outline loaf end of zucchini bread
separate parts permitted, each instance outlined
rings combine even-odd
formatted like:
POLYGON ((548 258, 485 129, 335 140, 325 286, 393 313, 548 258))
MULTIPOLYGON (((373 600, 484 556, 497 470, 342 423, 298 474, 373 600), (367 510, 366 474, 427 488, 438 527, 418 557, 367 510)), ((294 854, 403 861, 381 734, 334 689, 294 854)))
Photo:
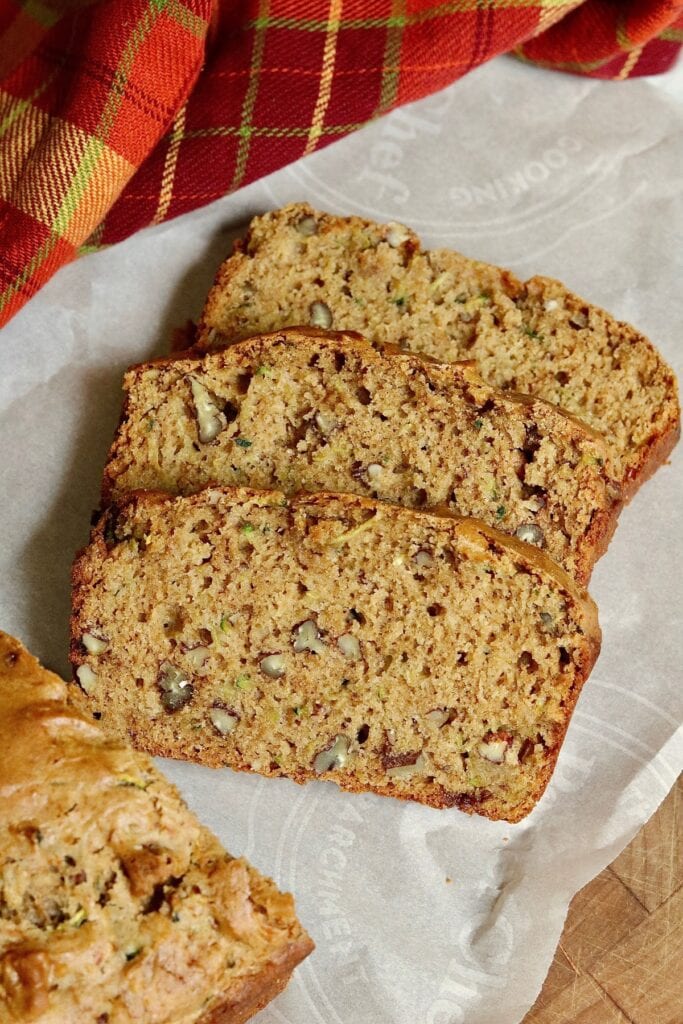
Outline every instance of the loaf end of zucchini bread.
MULTIPOLYGON (((19 642, 0 632, 0 860, 3 866, 0 924, 0 1000, 2 1021, 48 1020, 57 1024, 90 1024, 109 1020, 150 1021, 167 1024, 242 1024, 285 986, 294 967, 311 951, 313 945, 296 918, 292 899, 241 859, 232 858, 190 812, 176 791, 147 758, 107 735, 89 714, 86 718, 67 705, 67 684, 41 667, 19 642)), ((92 651, 98 647, 94 637, 85 640, 92 651)))

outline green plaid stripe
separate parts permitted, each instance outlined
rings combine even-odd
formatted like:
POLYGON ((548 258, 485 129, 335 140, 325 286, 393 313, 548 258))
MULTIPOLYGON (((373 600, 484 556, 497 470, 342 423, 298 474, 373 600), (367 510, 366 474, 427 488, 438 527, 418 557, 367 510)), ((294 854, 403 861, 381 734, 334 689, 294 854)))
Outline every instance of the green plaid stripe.
POLYGON ((167 0, 150 0, 149 5, 132 30, 114 75, 111 89, 94 136, 87 145, 74 172, 72 180, 49 233, 17 278, 0 295, 0 310, 13 293, 23 288, 48 258, 65 232, 92 175, 100 160, 104 147, 103 136, 109 132, 124 95, 126 80, 134 61, 136 54, 154 22, 165 5, 167 0))
MULTIPOLYGON (((260 71, 262 63, 265 44, 265 33, 269 0, 260 0, 259 11, 261 25, 255 31, 249 79, 242 110, 241 123, 236 133, 240 138, 233 177, 230 186, 231 191, 237 188, 241 183, 245 175, 250 145, 251 137, 254 133, 252 122, 253 114, 260 81, 260 71)), ((308 127, 304 133, 308 135, 308 127)))
POLYGON ((77 252, 78 256, 87 255, 102 251, 109 246, 92 243, 86 243, 78 248, 77 252))
POLYGON ((619 79, 670 68, 683 35, 680 18, 683 0, 638 0, 622 5, 595 0, 337 0, 241 0, 52 0, 0 0, 0 68, 0 144, 15 147, 0 164, 0 324, 74 254, 104 247, 146 225, 184 212, 273 171, 284 162, 349 134, 402 102, 410 102, 450 84, 470 67, 516 46, 521 59, 552 69, 619 79), (208 25, 216 27, 206 50, 208 25), (182 106, 184 117, 170 124, 182 106))
MULTIPOLYGON (((308 137, 310 130, 308 126, 303 127, 251 126, 248 132, 248 137, 299 138, 308 137)), ((186 139, 212 137, 236 136, 244 138, 244 128, 240 126, 220 126, 218 127, 187 130, 181 138, 186 139)), ((360 128, 365 122, 354 122, 325 126, 321 127, 321 134, 331 136, 347 134, 360 128)))
POLYGON ((23 11, 39 24, 44 27, 48 28, 55 24, 61 16, 62 12, 59 10, 42 3, 38 0, 26 0, 21 5, 23 11))
POLYGON ((119 64, 113 76, 112 84, 102 116, 95 134, 100 138, 108 136, 125 94, 125 87, 138 51, 148 35, 154 23, 167 5, 168 0, 149 0, 149 5, 147 9, 134 27, 124 50, 119 64))
POLYGON ((399 85, 399 62, 403 32, 406 17, 405 6, 405 0, 392 0, 392 13, 391 20, 395 23, 387 27, 387 36, 384 55, 384 66, 381 83, 377 116, 389 110, 395 104, 399 85))
POLYGON ((171 17, 186 30, 199 39, 202 39, 206 33, 206 22, 192 11, 183 3, 178 0, 167 0, 166 7, 166 13, 171 17))
POLYGON ((564 62, 546 61, 535 58, 531 59, 526 57, 523 51, 518 49, 514 51, 516 57, 525 63, 554 70, 562 70, 581 73, 588 73, 596 70, 602 67, 605 63, 604 59, 587 62, 563 61, 564 62))
POLYGON ((62 203, 54 219, 51 229, 53 235, 58 236, 65 234, 83 196, 89 181, 102 156, 105 149, 105 144, 100 138, 92 137, 88 142, 73 175, 62 203))
MULTIPOLYGON (((446 15, 475 11, 482 7, 482 0, 452 0, 427 10, 418 11, 412 14, 391 14, 385 17, 356 18, 342 19, 338 23, 340 29, 402 28, 438 19, 446 15)), ((331 23, 324 19, 306 19, 293 16, 265 18, 259 16, 248 23, 247 27, 258 30, 272 27, 276 28, 293 29, 310 32, 328 32, 331 23)), ((505 0, 494 5, 499 9, 528 9, 529 3, 525 0, 505 0)), ((533 5, 540 9, 568 8, 567 0, 541 0, 533 5)), ((582 0, 576 0, 576 7, 582 0)))

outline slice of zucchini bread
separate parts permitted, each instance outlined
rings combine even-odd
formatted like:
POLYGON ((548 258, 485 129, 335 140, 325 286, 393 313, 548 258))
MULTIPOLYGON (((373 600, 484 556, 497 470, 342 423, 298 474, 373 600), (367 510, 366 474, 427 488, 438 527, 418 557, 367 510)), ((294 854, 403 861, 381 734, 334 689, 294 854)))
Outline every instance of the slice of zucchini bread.
POLYGON ((587 582, 593 564, 608 544, 619 507, 619 489, 610 479, 607 443, 588 427, 541 400, 500 391, 484 384, 472 363, 437 364, 412 354, 374 348, 357 335, 293 329, 244 341, 201 358, 189 355, 136 366, 126 376, 124 414, 105 469, 104 502, 133 489, 160 489, 175 493, 192 493, 211 483, 279 489, 360 493, 413 507, 443 505, 460 514, 475 517, 543 548, 580 581, 587 582))
POLYGON ((0 1019, 8 1024, 32 1021, 50 1024, 241 1024, 284 988, 294 967, 311 951, 313 945, 296 918, 292 900, 242 860, 231 857, 189 811, 176 791, 147 758, 105 735, 99 726, 67 705, 67 684, 41 666, 16 640, 0 632, 0 1019))
POLYGON ((595 607, 583 589, 541 551, 474 520, 413 510, 357 496, 327 494, 294 496, 235 488, 210 488, 187 498, 139 491, 105 513, 73 569, 72 659, 75 673, 73 700, 112 732, 148 752, 304 781, 330 778, 347 790, 366 790, 516 821, 532 810, 550 777, 575 701, 598 653, 600 638, 595 607))
POLYGON ((201 319, 198 346, 203 350, 231 340, 296 324, 358 331, 373 341, 390 343, 443 360, 475 359, 487 381, 496 386, 531 393, 571 411, 605 435, 613 446, 616 469, 629 494, 666 459, 680 433, 680 414, 675 377, 651 343, 634 328, 570 292, 559 282, 538 276, 523 284, 510 272, 446 250, 422 251, 416 234, 400 224, 378 224, 355 217, 342 218, 316 211, 306 204, 295 204, 254 219, 246 238, 221 267, 201 319))

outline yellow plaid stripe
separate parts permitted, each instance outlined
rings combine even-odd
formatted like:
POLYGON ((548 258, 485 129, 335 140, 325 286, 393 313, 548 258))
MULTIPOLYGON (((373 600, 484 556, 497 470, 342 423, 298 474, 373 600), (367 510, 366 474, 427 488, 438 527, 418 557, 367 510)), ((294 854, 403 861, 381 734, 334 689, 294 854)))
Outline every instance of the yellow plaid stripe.
POLYGON ((0 197, 5 200, 10 200, 36 144, 48 127, 50 118, 47 113, 32 105, 30 101, 19 101, 0 89, 0 138, 2 142, 3 158, 0 162, 0 197))
POLYGON ((139 49, 146 38, 159 15, 167 5, 167 0, 151 0, 142 17, 134 27, 122 55, 119 65, 115 71, 105 107, 95 134, 99 139, 103 139, 110 131, 125 94, 125 87, 139 49))
POLYGON ((626 14, 622 9, 619 13, 616 28, 616 41, 620 48, 626 51, 631 51, 633 44, 628 35, 626 27, 626 14))
POLYGON ((639 46, 632 48, 622 68, 618 74, 613 79, 617 81, 622 81, 628 78, 636 65, 643 51, 643 47, 639 46))
POLYGON ((195 14, 183 3, 178 0, 168 0, 166 7, 166 13, 185 29, 198 38, 202 38, 206 33, 206 22, 195 14))
MULTIPOLYGON (((122 184, 133 174, 135 167, 103 143, 71 123, 45 115, 32 107, 29 117, 40 140, 40 160, 35 160, 29 185, 22 188, 21 168, 16 169, 11 198, 15 206, 76 246, 104 216, 119 192, 122 184), (96 166, 99 171, 96 184, 91 179, 96 166)), ((28 140, 31 136, 27 132, 17 131, 16 138, 28 140)), ((25 141, 25 157, 35 148, 25 141)), ((6 140, 13 149, 13 137, 6 140)))
POLYGON ((322 128, 326 111, 330 101, 339 27, 339 22, 342 6, 342 0, 331 0, 328 27, 325 40, 320 84, 304 154, 305 156, 313 152, 322 133, 322 128))
MULTIPOLYGON (((25 115, 32 117, 31 112, 39 113, 33 106, 36 100, 52 83, 57 73, 55 69, 28 99, 19 99, 3 90, 0 90, 0 141, 16 122, 20 122, 25 115)), ((36 135, 34 142, 38 140, 36 135)))
POLYGON ((533 34, 533 37, 541 34, 564 17, 565 15, 578 6, 581 0, 573 0, 573 2, 565 2, 561 4, 544 5, 545 9, 540 14, 537 27, 533 34))
POLYGON ((171 202, 176 168, 186 120, 187 106, 186 102, 179 112, 174 122, 164 167, 157 209, 152 220, 152 224, 158 224, 166 217, 171 202))
POLYGON ((95 230, 78 249, 78 254, 81 255, 97 251, 101 248, 101 240, 105 225, 105 221, 103 219, 95 230))
MULTIPOLYGON (((24 287, 48 258, 61 237, 77 244, 92 231, 131 176, 134 168, 115 155, 105 144, 104 138, 111 128, 123 98, 127 78, 139 49, 159 14, 165 8, 166 0, 151 0, 144 14, 133 27, 115 73, 111 89, 96 131, 81 148, 74 170, 68 177, 68 184, 62 196, 55 192, 51 199, 56 207, 49 234, 15 281, 0 294, 0 310, 14 293, 24 287), (94 187, 88 186, 96 167, 103 169, 94 187)), ((68 141, 78 149, 76 141, 80 130, 68 125, 74 134, 68 141)), ((21 198, 13 194, 12 201, 16 204, 21 202, 21 198)))
MULTIPOLYGON (((468 62, 452 60, 455 49, 446 34, 457 30, 460 50, 469 44, 473 65, 526 34, 540 35, 586 0, 430 0, 422 5, 395 0, 369 5, 333 0, 296 4, 289 0, 252 0, 220 9, 226 37, 214 40, 220 52, 209 55, 201 89, 176 115, 171 129, 156 122, 160 109, 176 112, 198 68, 208 20, 213 20, 208 4, 187 5, 187 0, 136 0, 134 17, 124 21, 110 49, 83 50, 85 72, 72 85, 83 92, 93 74, 100 85, 112 76, 96 129, 82 129, 42 111, 40 94, 65 72, 59 41, 46 54, 42 73, 50 75, 28 99, 0 92, 0 139, 5 150, 0 163, 0 196, 12 207, 34 222, 24 227, 34 255, 21 277, 0 296, 0 312, 14 292, 28 294, 76 249, 89 252, 150 222, 155 223, 273 170, 285 154, 311 153, 323 142, 346 135, 396 105, 398 98, 415 98, 463 73, 468 62), (201 160, 202 146, 188 148, 188 163, 179 160, 183 141, 213 137, 238 140, 225 145, 225 165, 215 168, 198 191, 193 182, 192 160, 201 160), (150 35, 151 61, 170 42, 171 53, 181 33, 194 63, 183 64, 188 81, 174 91, 179 76, 159 64, 159 79, 151 82, 140 56, 150 35), (111 149, 138 140, 127 150, 139 160, 155 141, 157 150, 120 203, 115 201, 138 169, 111 149), (332 109, 342 109, 342 99, 355 122, 327 125, 332 109), (211 90, 226 89, 227 104, 212 108, 211 90), (362 49, 347 66, 341 46, 362 49), (234 62, 222 67, 227 48, 234 47, 234 62), (287 147, 266 144, 277 139, 297 140, 287 147), (208 128, 212 115, 230 123, 208 128), (297 82, 290 98, 286 95, 287 81, 297 82), (425 31, 406 34, 409 29, 429 23, 425 31), (366 29, 375 35, 364 40, 366 29)), ((538 66, 587 74, 620 66, 619 80, 645 69, 642 51, 628 35, 628 20, 622 11, 609 19, 617 39, 589 39, 590 19, 582 40, 568 21, 566 54, 602 54, 594 60, 533 60, 538 66)), ((3 34, 7 53, 0 73, 19 67, 52 25, 77 9, 99 4, 99 0, 18 0, 3 34)), ((562 58, 555 35, 545 45, 519 46, 518 55, 525 61, 524 49, 562 58)), ((671 48, 646 46, 647 67, 668 63, 671 48)), ((683 31, 671 28, 658 38, 675 44, 683 41, 683 31)), ((73 55, 80 60, 82 40, 74 39, 73 55)), ((18 295, 8 305, 13 310, 19 303, 18 295)))

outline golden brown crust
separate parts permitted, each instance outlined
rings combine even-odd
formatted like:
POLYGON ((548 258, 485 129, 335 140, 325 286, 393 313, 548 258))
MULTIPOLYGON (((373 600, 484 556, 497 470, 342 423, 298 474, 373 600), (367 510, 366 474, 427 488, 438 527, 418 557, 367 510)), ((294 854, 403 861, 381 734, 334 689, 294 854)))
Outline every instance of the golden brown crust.
MULTIPOLYGON (((576 305, 588 308, 604 320, 614 334, 620 334, 628 337, 632 346, 636 345, 646 351, 666 381, 666 401, 658 412, 657 418, 660 422, 660 426, 652 430, 645 442, 632 448, 625 472, 621 482, 621 506, 628 504, 638 490, 666 461, 681 437, 681 409, 676 376, 671 368, 665 363, 653 342, 630 324, 616 319, 603 307, 587 302, 582 297, 568 293, 576 305)), ((522 285, 526 292, 551 289, 557 292, 566 292, 565 286, 556 279, 536 275, 522 285)))
MULTIPOLYGON (((455 533, 468 539, 474 547, 484 547, 490 542, 512 551, 530 567, 553 578, 560 587, 568 592, 582 612, 586 634, 595 636, 599 644, 601 638, 598 623, 597 607, 582 584, 573 578, 543 551, 476 519, 459 515, 446 508, 434 508, 419 510, 381 504, 385 516, 398 521, 411 519, 417 524, 422 524, 432 517, 452 522, 455 533)), ((331 492, 299 493, 289 496, 280 491, 240 487, 222 487, 218 486, 205 489, 231 496, 236 500, 256 499, 267 506, 278 505, 283 507, 311 509, 317 506, 324 512, 330 501, 340 502, 347 506, 373 513, 377 511, 379 503, 373 499, 358 495, 331 492)), ((77 554, 72 570, 72 580, 76 597, 84 581, 82 564, 91 562, 93 544, 100 555, 107 555, 106 532, 111 523, 128 508, 138 505, 163 507, 176 499, 165 492, 139 490, 130 492, 116 501, 102 513, 92 529, 90 543, 77 554)), ((72 603, 72 612, 77 612, 78 608, 75 599, 72 603)), ((191 497, 202 500, 199 494, 191 497)))
POLYGON ((681 433, 680 409, 677 417, 672 419, 667 430, 652 437, 639 451, 638 455, 624 478, 622 486, 623 498, 623 504, 628 503, 639 489, 662 465, 666 464, 670 455, 680 439, 681 433))
POLYGON ((614 319, 609 313, 577 296, 553 279, 536 276, 522 283, 511 272, 466 258, 451 250, 423 250, 415 233, 401 225, 383 225, 357 217, 340 217, 315 210, 306 203, 296 203, 253 219, 244 241, 219 269, 199 324, 197 348, 204 352, 221 343, 221 330, 233 339, 305 320, 311 299, 326 301, 333 314, 333 326, 357 329, 373 340, 399 340, 405 347, 439 355, 440 359, 475 358, 487 379, 499 386, 531 391, 591 422, 611 442, 627 499, 667 457, 680 433, 680 407, 675 376, 650 341, 630 325, 614 319), (404 287, 411 290, 412 308, 395 309, 396 292, 404 287), (310 237, 300 238, 295 229, 302 217, 315 224, 310 237), (460 291, 474 307, 462 316, 449 312, 461 299, 460 291), (448 278, 447 290, 432 304, 432 290, 443 276, 448 278), (252 265, 260 271, 244 305, 244 281, 252 278, 252 265), (481 310, 477 308, 477 291, 490 297, 481 310), (434 324, 433 331, 425 327, 425 313, 434 324), (259 260, 278 267, 276 276, 259 260), (538 339, 544 360, 538 364, 538 339))
POLYGON ((238 990, 223 997, 199 1019, 198 1024, 243 1024, 281 993, 290 981, 293 970, 300 963, 314 950, 314 944, 308 936, 302 936, 263 968, 258 974, 243 980, 238 990))
POLYGON ((134 366, 125 374, 125 409, 104 470, 102 492, 104 506, 125 489, 163 487, 174 493, 191 493, 210 483, 282 487, 367 493, 401 504, 449 502, 463 513, 497 521, 497 508, 502 505, 509 534, 525 523, 534 523, 551 555, 586 584, 596 560, 612 536, 622 504, 604 439, 586 424, 543 399, 488 386, 471 360, 442 365, 422 355, 367 341, 354 332, 326 332, 313 328, 291 328, 237 342, 200 357, 191 351, 134 366), (210 444, 197 444, 194 395, 187 380, 203 383, 219 404, 227 402, 234 417, 210 444), (348 412, 329 437, 320 432, 310 410, 334 420, 340 407, 348 412), (355 397, 360 383, 379 395, 378 404, 359 405, 355 397), (524 437, 533 436, 542 450, 539 463, 531 453, 523 466, 524 437), (384 465, 381 484, 374 484, 363 472, 363 462, 384 465), (543 495, 542 510, 529 511, 527 482, 543 495), (252 450, 233 456, 234 438, 242 433, 251 438, 252 450), (240 392, 242 373, 251 380, 244 395, 240 392), (497 504, 489 496, 496 488, 501 492, 497 504), (269 374, 259 377, 260 364, 266 365, 269 374), (404 430, 410 416, 415 430, 404 430), (302 442, 288 441, 290 431, 302 442))
POLYGON ((27 1020, 45 1014, 51 1020, 83 1024, 113 1016, 133 1020, 155 1019, 168 1024, 216 1021, 240 1024, 284 988, 294 967, 314 948, 296 918, 291 899, 242 860, 231 857, 188 811, 174 787, 157 772, 149 759, 104 734, 102 729, 67 705, 68 685, 41 666, 18 641, 0 631, 0 849, 3 877, 0 928, 0 1005, 9 1007, 11 1020, 27 1020), (211 999, 213 1017, 203 1012, 211 999))
MULTIPOLYGON (((486 550, 490 542, 512 552, 534 569, 553 578, 560 587, 568 592, 582 610, 587 634, 599 633, 597 608, 584 587, 564 570, 543 551, 474 518, 461 516, 446 508, 434 508, 427 510, 406 509, 389 506, 382 509, 388 517, 397 521, 411 519, 417 526, 432 517, 452 522, 455 533, 469 541, 475 549, 486 550)), ((323 512, 330 502, 341 500, 350 508, 354 507, 369 512, 377 512, 378 501, 359 495, 339 495, 333 492, 299 493, 287 499, 279 492, 271 492, 278 501, 285 500, 294 509, 300 506, 307 509, 318 506, 323 512)), ((270 492, 254 492, 247 489, 247 493, 265 495, 270 492)), ((167 497, 158 494, 155 499, 167 497)))
MULTIPOLYGON (((497 558, 496 551, 518 564, 520 573, 526 573, 563 594, 562 603, 582 639, 573 664, 571 685, 562 693, 562 716, 545 747, 543 761, 524 795, 513 804, 498 797, 485 786, 468 791, 452 789, 437 778, 414 792, 392 780, 383 782, 363 776, 362 781, 352 773, 333 778, 343 789, 353 792, 370 791, 403 799, 416 799, 435 808, 456 807, 464 811, 517 822, 530 811, 543 792, 552 773, 567 725, 582 685, 589 674, 601 647, 596 607, 583 589, 544 553, 479 522, 458 517, 444 510, 426 512, 388 506, 360 496, 328 494, 298 495, 288 500, 280 494, 242 489, 211 488, 202 494, 174 499, 162 493, 137 493, 120 500, 105 514, 94 529, 90 547, 81 554, 74 565, 74 611, 72 619, 72 657, 75 667, 84 662, 80 639, 85 624, 94 613, 91 597, 93 587, 101 584, 100 566, 110 555, 106 534, 118 519, 128 524, 141 515, 146 524, 174 509, 183 510, 179 519, 188 523, 196 510, 250 501, 262 509, 287 508, 291 522, 299 515, 307 516, 325 536, 323 523, 336 523, 337 509, 344 508, 350 522, 364 524, 381 509, 384 524, 400 523, 403 532, 410 535, 413 523, 417 536, 423 536, 427 524, 450 524, 449 531, 457 540, 459 557, 484 562, 497 558)), ((256 767, 236 750, 204 742, 197 747, 179 726, 165 736, 136 714, 118 720, 115 709, 110 707, 110 727, 120 729, 124 722, 132 743, 153 754, 196 760, 214 768, 228 763, 235 771, 256 771, 265 776, 285 776, 300 784, 321 777, 305 759, 284 770, 266 756, 256 767)), ((82 709, 104 707, 98 700, 87 699, 76 687, 72 698, 82 709)), ((230 678, 230 671, 219 670, 220 679, 230 678)), ((208 520, 204 512, 202 530, 209 531, 208 520)), ((292 615, 300 622, 302 611, 292 615)), ((266 652, 274 650, 264 640, 266 652)), ((514 663, 519 652, 509 654, 514 663)), ((231 604, 232 610, 239 611, 239 604, 231 604)), ((324 700, 322 679, 319 696, 324 700)), ((154 526, 149 541, 154 544, 154 526)))

